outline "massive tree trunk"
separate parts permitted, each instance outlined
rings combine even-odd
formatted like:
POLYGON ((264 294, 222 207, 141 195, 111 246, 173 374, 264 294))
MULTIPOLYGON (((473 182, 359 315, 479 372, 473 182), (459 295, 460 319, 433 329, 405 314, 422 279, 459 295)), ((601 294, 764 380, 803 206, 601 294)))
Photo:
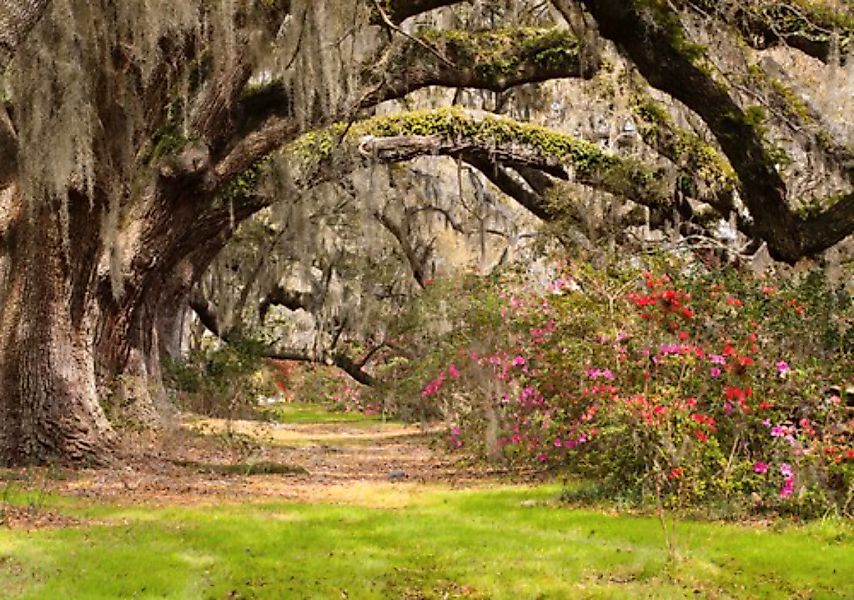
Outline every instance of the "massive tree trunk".
POLYGON ((6 195, 5 207, 16 212, 16 229, 6 245, 9 251, 4 262, 0 324, 0 462, 7 464, 68 460, 86 462, 102 459, 114 440, 112 430, 98 401, 93 336, 97 315, 94 280, 96 266, 91 257, 99 251, 98 236, 92 236, 88 203, 69 203, 73 208, 66 224, 51 201, 27 208, 13 187, 1 192, 6 195))

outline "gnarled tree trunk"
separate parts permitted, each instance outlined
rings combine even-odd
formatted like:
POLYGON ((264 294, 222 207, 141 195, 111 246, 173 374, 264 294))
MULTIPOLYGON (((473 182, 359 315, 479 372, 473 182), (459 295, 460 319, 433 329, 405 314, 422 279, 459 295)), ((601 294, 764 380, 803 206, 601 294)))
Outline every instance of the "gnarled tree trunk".
POLYGON ((92 332, 97 320, 97 305, 94 295, 95 264, 91 257, 100 250, 97 236, 92 236, 88 203, 68 203, 72 208, 66 225, 52 202, 43 202, 28 209, 11 187, 4 192, 7 196, 6 206, 17 213, 16 228, 7 245, 0 312, 0 461, 4 464, 61 461, 89 462, 101 460, 114 441, 112 429, 98 400, 92 332))

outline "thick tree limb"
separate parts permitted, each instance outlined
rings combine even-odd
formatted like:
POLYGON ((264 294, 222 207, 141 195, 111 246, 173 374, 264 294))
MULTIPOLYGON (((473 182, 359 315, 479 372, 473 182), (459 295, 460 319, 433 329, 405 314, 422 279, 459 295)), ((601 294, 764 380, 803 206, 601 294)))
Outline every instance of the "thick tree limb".
POLYGON ((292 311, 302 309, 310 313, 315 306, 316 302, 313 294, 309 292, 298 292, 291 290, 287 290, 278 284, 260 301, 258 311, 260 321, 263 322, 271 306, 282 306, 292 311))
POLYGON ((265 353, 264 357, 274 360, 286 360, 302 362, 331 366, 335 366, 346 373, 357 382, 370 387, 378 385, 377 379, 365 371, 352 359, 348 356, 342 353, 336 353, 329 355, 320 355, 316 356, 306 353, 298 351, 286 351, 282 352, 273 352, 265 353))
POLYGON ((212 177, 208 185, 213 190, 228 182, 295 138, 300 130, 298 124, 295 120, 278 117, 271 117, 257 130, 247 135, 220 160, 213 169, 212 177))
POLYGON ((293 155, 303 159, 303 165, 294 181, 298 188, 310 187, 374 162, 393 163, 407 161, 424 155, 440 155, 463 158, 476 152, 485 155, 502 164, 513 167, 532 167, 564 180, 571 177, 576 181, 643 204, 668 203, 667 194, 656 173, 634 160, 608 153, 592 143, 536 125, 527 124, 485 113, 476 113, 450 108, 377 117, 353 125, 341 140, 340 125, 304 136, 286 150, 293 155))
MULTIPOLYGON (((383 3, 387 8, 386 13, 393 23, 399 24, 407 19, 429 11, 448 6, 469 2, 471 0, 387 0, 383 3)), ((380 14, 374 16, 374 22, 378 24, 383 22, 380 14)))
MULTIPOLYGON (((451 61, 441 60, 413 41, 405 40, 391 57, 365 71, 361 77, 370 92, 361 99, 356 109, 367 109, 385 101, 397 99, 429 86, 482 89, 500 92, 517 86, 561 78, 591 77, 598 65, 582 64, 579 43, 569 31, 556 28, 539 29, 522 28, 478 33, 455 31, 418 33, 451 61)), ((214 169, 215 187, 220 185, 294 138, 299 132, 296 121, 286 117, 287 91, 275 82, 269 86, 270 93, 263 95, 264 102, 254 108, 252 118, 267 114, 268 118, 234 145, 214 169)), ((220 122, 219 113, 213 123, 220 122)))
POLYGON ((736 28, 748 44, 757 49, 764 49, 777 44, 786 44, 826 63, 835 57, 844 61, 854 38, 854 15, 842 8, 835 8, 801 0, 676 0, 675 4, 684 7, 693 7, 715 16, 736 28))
POLYGON ((393 55, 380 62, 376 71, 366 73, 367 85, 376 89, 362 100, 361 106, 368 107, 386 100, 400 98, 416 90, 429 86, 440 86, 452 88, 474 88, 500 92, 522 85, 564 78, 592 77, 599 65, 583 64, 580 43, 570 31, 558 28, 539 29, 529 28, 514 28, 503 30, 480 32, 426 30, 418 33, 419 42, 430 44, 444 59, 426 53, 420 45, 411 41, 404 42, 393 55))
POLYGON ((534 215, 546 222, 553 221, 561 217, 553 206, 544 199, 544 194, 553 187, 550 181, 539 190, 530 190, 517 180, 499 164, 487 156, 480 153, 469 153, 462 159, 467 163, 482 173, 501 191, 515 200, 522 206, 534 215))
POLYGON ((374 215, 381 225, 395 238, 409 265, 416 282, 421 289, 426 288, 428 278, 426 270, 426 264, 432 247, 428 246, 419 252, 412 243, 412 233, 408 216, 404 216, 404 223, 399 223, 382 211, 376 211, 374 215))
POLYGON ((830 209, 815 217, 804 218, 796 214, 787 203, 786 186, 765 146, 761 128, 747 116, 723 84, 717 81, 703 65, 695 47, 688 42, 677 13, 664 3, 635 0, 582 0, 598 23, 602 34, 616 43, 634 63, 650 84, 682 102, 701 117, 709 127, 739 178, 743 197, 754 221, 754 235, 767 242, 771 255, 780 260, 794 262, 804 256, 836 244, 854 231, 854 219, 838 222, 839 218, 846 219, 854 210, 854 200, 847 196, 840 200, 830 209))
MULTIPOLYGON (((336 366, 358 382, 368 386, 375 386, 378 382, 371 374, 363 370, 364 364, 358 364, 351 358, 343 353, 313 355, 302 351, 269 349, 261 352, 261 357, 273 360, 288 360, 336 366)), ((226 343, 233 343, 240 338, 231 333, 221 331, 219 318, 215 307, 206 299, 196 292, 190 299, 189 303, 191 308, 208 331, 226 343)))

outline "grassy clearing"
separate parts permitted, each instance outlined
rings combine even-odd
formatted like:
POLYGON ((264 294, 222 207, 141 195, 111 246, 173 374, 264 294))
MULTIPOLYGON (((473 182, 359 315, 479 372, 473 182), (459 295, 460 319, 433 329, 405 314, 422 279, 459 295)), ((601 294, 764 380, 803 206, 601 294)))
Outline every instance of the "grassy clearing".
POLYGON ((4 598, 442 598, 446 597, 519 598, 658 598, 705 597, 770 598, 791 597, 830 598, 853 597, 851 524, 835 521, 776 529, 683 521, 676 525, 677 560, 670 560, 657 519, 647 517, 617 516, 598 511, 569 509, 554 502, 560 491, 555 487, 513 487, 460 491, 404 485, 375 484, 361 490, 356 503, 273 504, 253 504, 161 509, 113 506, 93 506, 62 498, 49 499, 47 506, 99 524, 31 532, 0 530, 0 587, 4 598))
POLYGON ((322 445, 338 447, 365 444, 372 444, 382 439, 423 437, 425 433, 416 425, 405 425, 398 422, 371 420, 367 417, 362 421, 335 422, 331 421, 307 421, 300 423, 274 423, 258 421, 235 420, 231 421, 213 418, 194 418, 186 423, 189 429, 201 434, 217 436, 226 436, 230 435, 245 436, 263 444, 293 446, 322 445))
POLYGON ((264 411, 272 421, 285 424, 292 423, 333 423, 362 424, 373 424, 384 421, 380 415, 367 415, 356 412, 332 412, 325 406, 317 404, 291 402, 293 403, 282 403, 268 408, 264 411))

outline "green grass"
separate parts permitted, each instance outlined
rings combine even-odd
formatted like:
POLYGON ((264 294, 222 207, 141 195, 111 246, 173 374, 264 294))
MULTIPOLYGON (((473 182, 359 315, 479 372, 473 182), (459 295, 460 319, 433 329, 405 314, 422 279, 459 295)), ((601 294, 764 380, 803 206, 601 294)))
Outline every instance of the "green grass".
POLYGON ((370 423, 376 423, 382 420, 381 415, 366 415, 356 412, 333 412, 323 405, 306 403, 283 403, 265 409, 265 413, 273 420, 280 423, 345 423, 349 424, 370 423))
POLYGON ((373 484, 357 504, 254 504, 166 509, 91 505, 63 498, 49 499, 49 507, 99 524, 32 532, 0 530, 0 588, 3 598, 441 598, 445 597, 522 598, 657 598, 702 597, 773 598, 789 597, 832 598, 853 597, 851 523, 833 521, 768 528, 684 521, 675 525, 677 560, 670 560, 658 520, 648 517, 611 515, 601 511, 570 509, 554 502, 560 491, 555 487, 508 487, 474 491, 453 491, 409 485, 373 484))

